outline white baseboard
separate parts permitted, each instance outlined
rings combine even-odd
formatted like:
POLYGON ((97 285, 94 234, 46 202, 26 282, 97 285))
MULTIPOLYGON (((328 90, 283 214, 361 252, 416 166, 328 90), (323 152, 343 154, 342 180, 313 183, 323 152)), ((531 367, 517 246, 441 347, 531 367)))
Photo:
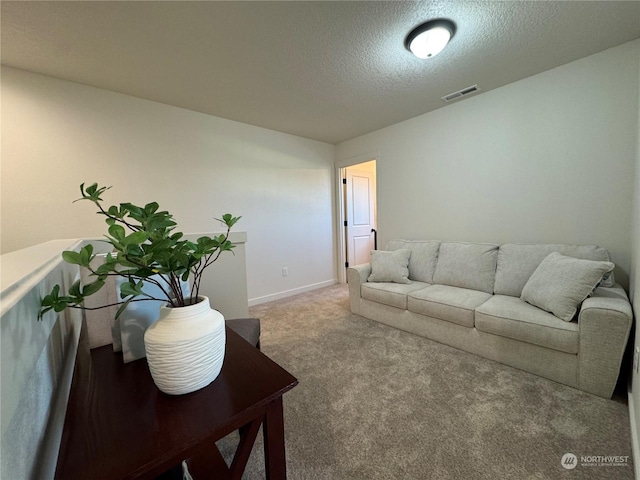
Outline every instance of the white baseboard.
POLYGON ((636 428, 637 423, 636 423, 634 406, 633 397, 631 389, 631 382, 630 380, 628 391, 628 403, 630 422, 630 426, 632 449, 633 461, 635 474, 635 478, 640 479, 640 448, 638 434, 639 433, 636 428))
POLYGON ((285 298, 310 291, 330 286, 338 283, 337 279, 333 279, 309 285, 264 296, 251 299, 248 300, 249 307, 273 301, 285 298))

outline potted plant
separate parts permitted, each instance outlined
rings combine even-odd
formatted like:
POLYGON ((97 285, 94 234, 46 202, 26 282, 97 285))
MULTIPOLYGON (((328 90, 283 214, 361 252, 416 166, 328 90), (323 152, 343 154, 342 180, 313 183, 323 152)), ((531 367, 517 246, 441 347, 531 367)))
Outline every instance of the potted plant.
POLYGON ((48 311, 60 312, 67 308, 90 309, 84 306, 84 300, 99 291, 110 276, 121 277, 119 306, 116 319, 132 301, 154 300, 162 303, 159 320, 150 326, 144 334, 145 347, 150 370, 156 384, 164 393, 179 394, 191 392, 207 385, 219 375, 224 355, 225 336, 224 319, 220 313, 211 309, 208 298, 199 294, 203 271, 217 261, 223 252, 231 252, 235 246, 228 238, 230 231, 240 218, 227 214, 218 220, 226 226, 226 232, 215 237, 202 236, 194 242, 183 239, 183 233, 174 231, 177 225, 170 212, 160 210, 156 202, 149 203, 142 207, 128 202, 104 208, 102 196, 110 187, 100 187, 95 183, 85 188, 85 184, 80 185, 81 199, 89 201, 98 206, 97 214, 104 216, 108 229, 104 239, 114 250, 107 254, 103 264, 94 267, 94 248, 90 243, 77 251, 66 251, 61 255, 65 261, 88 269, 93 281, 84 285, 77 281, 71 286, 66 294, 61 294, 59 285, 54 286, 51 292, 41 302, 40 318, 48 311), (156 286, 163 295, 153 296, 144 291, 145 282, 156 286), (183 286, 188 280, 191 286, 188 293, 183 286))

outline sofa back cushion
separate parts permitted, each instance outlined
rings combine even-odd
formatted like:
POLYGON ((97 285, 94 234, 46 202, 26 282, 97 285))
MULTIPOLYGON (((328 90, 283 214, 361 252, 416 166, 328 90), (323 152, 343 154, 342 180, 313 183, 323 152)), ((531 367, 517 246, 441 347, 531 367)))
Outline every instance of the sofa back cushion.
POLYGON ((471 289, 493 294, 498 249, 498 245, 449 242, 442 242, 440 246, 433 283, 471 289))
POLYGON ((407 249, 411 250, 411 254, 408 267, 409 271, 409 279, 421 282, 432 283, 439 251, 440 241, 423 241, 401 240, 392 240, 387 243, 386 250, 390 250, 407 249))
MULTIPOLYGON (((557 252, 563 255, 585 260, 604 261, 609 261, 609 256, 606 249, 596 246, 582 246, 558 244, 505 244, 500 246, 498 253, 497 267, 494 290, 495 294, 507 295, 520 297, 524 286, 540 264, 550 253, 557 252)), ((602 282, 604 286, 613 286, 613 278, 610 276, 602 282)))

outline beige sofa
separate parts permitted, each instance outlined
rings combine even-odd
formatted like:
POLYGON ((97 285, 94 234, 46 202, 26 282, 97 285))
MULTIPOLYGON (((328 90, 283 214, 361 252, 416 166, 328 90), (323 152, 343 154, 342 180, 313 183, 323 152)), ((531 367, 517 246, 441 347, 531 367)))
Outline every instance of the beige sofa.
POLYGON ((372 263, 348 268, 348 277, 351 311, 356 314, 547 378, 610 399, 617 381, 632 322, 632 310, 625 291, 614 282, 608 252, 602 247, 542 244, 510 244, 498 245, 450 242, 393 240, 381 251, 372 252, 372 263))

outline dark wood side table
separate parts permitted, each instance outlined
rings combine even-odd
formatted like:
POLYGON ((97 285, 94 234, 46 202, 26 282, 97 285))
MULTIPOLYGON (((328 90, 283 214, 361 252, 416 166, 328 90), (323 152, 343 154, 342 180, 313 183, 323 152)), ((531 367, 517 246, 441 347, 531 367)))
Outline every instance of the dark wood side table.
POLYGON ((212 384, 199 391, 179 396, 170 396, 159 391, 153 382, 145 359, 124 364, 120 355, 113 353, 110 345, 89 351, 86 335, 82 335, 67 409, 55 479, 84 479, 99 480, 152 479, 187 459, 192 478, 240 479, 259 429, 263 424, 265 465, 267 478, 274 480, 286 478, 285 452, 282 395, 297 385, 297 379, 228 328, 225 358, 221 373, 212 384), (240 431, 240 442, 232 464, 228 468, 214 442, 236 430, 240 431))

